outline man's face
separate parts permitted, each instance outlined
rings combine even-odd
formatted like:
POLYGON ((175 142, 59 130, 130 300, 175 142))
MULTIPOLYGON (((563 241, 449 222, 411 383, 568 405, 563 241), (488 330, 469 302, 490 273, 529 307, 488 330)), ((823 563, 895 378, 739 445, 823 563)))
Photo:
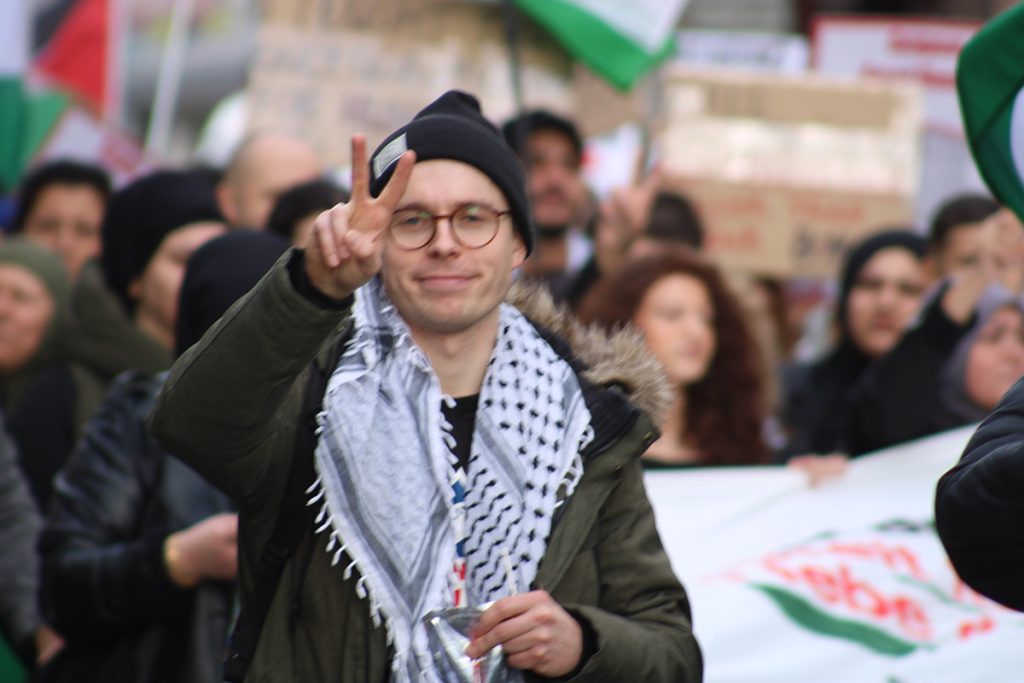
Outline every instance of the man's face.
POLYGON ((972 266, 976 263, 979 257, 979 245, 981 223, 971 223, 954 226, 947 234, 943 246, 934 256, 937 276, 944 277, 972 266))
POLYGON ((897 247, 891 247, 880 250, 871 257, 861 270, 852 286, 847 303, 846 324, 853 342, 863 353, 873 358, 883 355, 895 346, 920 305, 926 284, 922 265, 918 259, 907 250, 897 247))
POLYGON ((546 230, 562 231, 577 220, 580 207, 585 196, 584 187, 580 174, 580 161, 570 140, 562 133, 552 130, 537 130, 528 136, 526 144, 525 164, 528 178, 528 189, 534 220, 542 234, 546 230))
POLYGON ((40 193, 26 218, 23 230, 25 237, 57 253, 64 263, 70 278, 74 280, 85 262, 99 254, 101 249, 100 230, 105 204, 102 196, 89 185, 56 183, 45 187, 40 193))
POLYGON ((178 298, 184 275, 186 263, 194 251, 211 239, 224 233, 226 229, 222 223, 210 221, 189 224, 173 230, 162 241, 141 275, 131 283, 129 293, 136 301, 136 319, 149 327, 161 330, 164 336, 173 336, 177 316, 178 298))
MULTIPOLYGON (((508 215, 501 217, 495 240, 478 249, 467 249, 454 240, 449 219, 438 220, 434 236, 425 247, 411 251, 400 248, 386 235, 381 275, 387 294, 417 340, 425 336, 459 334, 497 321, 499 305, 511 284, 513 271, 525 259, 525 248, 508 215)), ((417 163, 397 209, 422 208, 434 215, 449 214, 460 206, 474 203, 507 212, 509 205, 503 194, 489 178, 477 169, 464 163, 441 159, 417 163)))
POLYGON ((277 199, 283 192, 300 183, 315 179, 321 172, 320 164, 312 150, 300 142, 286 138, 273 137, 254 141, 231 176, 225 180, 225 185, 220 197, 221 208, 229 223, 234 227, 264 229, 270 213, 277 199))

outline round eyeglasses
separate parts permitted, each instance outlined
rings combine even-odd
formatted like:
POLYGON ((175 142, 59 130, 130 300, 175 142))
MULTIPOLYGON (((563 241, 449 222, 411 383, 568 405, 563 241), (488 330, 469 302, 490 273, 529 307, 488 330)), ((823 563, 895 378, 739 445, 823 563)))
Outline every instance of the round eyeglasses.
POLYGON ((431 242, 436 233, 438 220, 449 219, 453 238, 463 248, 474 249, 482 248, 495 239, 500 223, 500 219, 511 211, 501 211, 479 204, 466 204, 458 207, 450 214, 433 214, 423 208, 411 208, 395 211, 390 224, 390 237, 399 248, 407 250, 421 249, 431 242))

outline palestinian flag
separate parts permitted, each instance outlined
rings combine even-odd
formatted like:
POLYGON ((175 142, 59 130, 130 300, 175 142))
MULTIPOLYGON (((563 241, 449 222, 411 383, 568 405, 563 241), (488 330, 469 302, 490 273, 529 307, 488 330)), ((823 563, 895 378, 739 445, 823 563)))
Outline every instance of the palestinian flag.
POLYGON ((0 0, 0 195, 13 190, 26 168, 39 159, 67 156, 100 162, 118 177, 131 173, 142 160, 139 146, 104 119, 115 109, 119 94, 116 87, 112 0, 64 0, 52 7, 48 17, 50 26, 35 57, 31 57, 31 0, 0 0))
POLYGON ((964 46, 959 58, 957 68, 957 87, 964 126, 973 156, 981 174, 997 199, 1024 220, 1024 4, 1020 3, 991 20, 964 46))
POLYGON ((77 102, 101 117, 109 111, 115 99, 114 61, 111 52, 113 46, 111 0, 75 0, 68 9, 65 17, 40 51, 32 67, 35 76, 47 84, 73 95, 77 102))
POLYGON ((626 2, 619 0, 515 0, 518 6, 551 32, 573 56, 581 60, 603 78, 622 90, 627 90, 641 77, 674 51, 676 26, 687 0, 633 0, 626 2))

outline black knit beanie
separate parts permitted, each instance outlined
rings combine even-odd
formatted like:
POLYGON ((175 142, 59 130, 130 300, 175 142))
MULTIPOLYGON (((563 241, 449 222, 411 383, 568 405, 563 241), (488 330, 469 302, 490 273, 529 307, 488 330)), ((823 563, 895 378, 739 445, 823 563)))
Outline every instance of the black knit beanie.
POLYGON ((108 203, 101 230, 102 249, 101 264, 108 284, 130 312, 134 306, 128 294, 130 283, 143 272, 162 241, 173 230, 194 222, 223 220, 216 201, 214 189, 207 176, 200 172, 157 171, 134 181, 113 195, 108 203))
POLYGON ((524 169, 516 156, 496 127, 482 115, 478 99, 467 93, 453 90, 447 92, 418 113, 410 122, 387 137, 374 152, 370 159, 370 192, 375 197, 379 195, 388 181, 401 154, 409 148, 416 152, 418 162, 434 159, 449 159, 469 164, 487 175, 503 193, 508 201, 514 226, 521 236, 528 254, 533 250, 534 232, 526 193, 524 169))

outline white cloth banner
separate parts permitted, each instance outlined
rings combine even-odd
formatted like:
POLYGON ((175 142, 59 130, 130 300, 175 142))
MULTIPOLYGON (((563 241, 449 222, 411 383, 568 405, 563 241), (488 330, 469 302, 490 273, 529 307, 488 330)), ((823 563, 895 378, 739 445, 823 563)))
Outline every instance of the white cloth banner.
POLYGON ((1024 616, 977 595, 956 577, 934 532, 933 498, 936 480, 956 462, 974 428, 965 428, 854 460, 841 478, 810 489, 801 474, 784 468, 720 469, 647 473, 647 486, 665 548, 691 599, 695 632, 705 654, 705 683, 1021 683, 1024 679, 1024 616))

